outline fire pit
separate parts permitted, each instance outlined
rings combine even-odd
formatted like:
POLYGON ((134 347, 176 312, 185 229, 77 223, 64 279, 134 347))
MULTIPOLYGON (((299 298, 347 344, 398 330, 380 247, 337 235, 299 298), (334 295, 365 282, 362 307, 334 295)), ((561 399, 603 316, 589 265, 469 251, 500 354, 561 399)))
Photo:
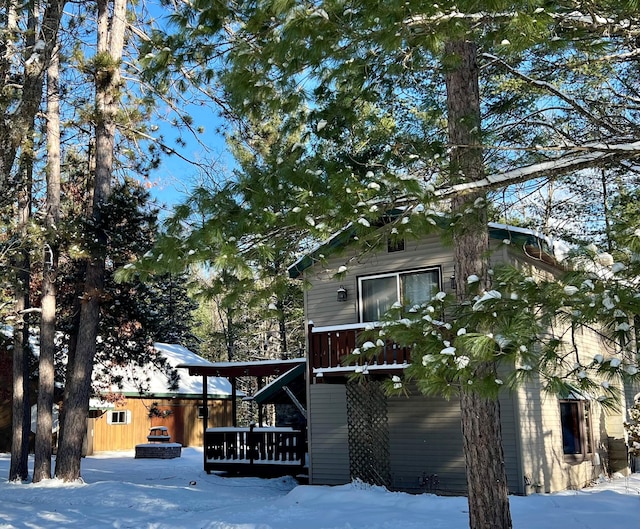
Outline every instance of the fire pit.
POLYGON ((135 458, 151 458, 168 459, 180 457, 182 445, 179 443, 171 443, 169 433, 167 427, 161 426, 151 428, 147 437, 148 443, 135 445, 135 458))

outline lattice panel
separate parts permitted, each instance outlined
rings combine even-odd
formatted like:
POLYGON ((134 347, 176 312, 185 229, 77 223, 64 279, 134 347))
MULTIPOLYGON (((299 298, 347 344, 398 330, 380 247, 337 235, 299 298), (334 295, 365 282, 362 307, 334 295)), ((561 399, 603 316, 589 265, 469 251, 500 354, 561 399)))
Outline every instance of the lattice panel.
POLYGON ((347 398, 349 453, 351 479, 358 479, 366 483, 389 487, 391 483, 390 474, 390 462, 389 437, 387 415, 387 400, 380 382, 369 380, 347 383, 347 398))

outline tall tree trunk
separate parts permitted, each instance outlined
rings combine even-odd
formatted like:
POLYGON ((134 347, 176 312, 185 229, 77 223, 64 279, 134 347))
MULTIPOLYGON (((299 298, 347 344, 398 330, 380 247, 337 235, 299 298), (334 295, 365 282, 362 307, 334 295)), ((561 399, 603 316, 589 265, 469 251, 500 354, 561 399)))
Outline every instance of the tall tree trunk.
POLYGON ((39 376, 35 454, 33 481, 37 482, 51 477, 52 435, 52 412, 54 393, 56 309, 56 281, 58 258, 57 228, 60 216, 60 129, 59 100, 59 57, 56 50, 52 56, 47 72, 47 156, 47 206, 45 224, 47 235, 44 247, 41 305, 39 376))
POLYGON ((13 333, 14 342, 13 363, 12 435, 12 448, 9 480, 24 480, 28 478, 28 454, 31 417, 29 390, 29 362, 30 356, 28 323, 30 275, 30 261, 28 244, 28 229, 31 218, 32 188, 32 175, 33 165, 31 141, 25 141, 20 167, 20 173, 22 180, 18 194, 18 231, 21 243, 15 263, 16 276, 15 287, 15 300, 16 320, 13 333))
POLYGON ((284 302, 282 299, 278 298, 276 304, 278 312, 279 341, 280 343, 280 359, 286 359, 288 355, 287 329, 286 324, 286 316, 284 302))
POLYGON ((20 260, 16 263, 18 267, 16 287, 16 301, 15 305, 17 316, 13 331, 13 366, 12 370, 13 384, 12 409, 12 439, 11 458, 9 476, 10 481, 28 479, 28 448, 30 428, 29 369, 28 327, 25 321, 25 311, 28 307, 28 286, 29 274, 24 272, 23 266, 28 266, 28 258, 20 260))
MULTIPOLYGON (((21 96, 19 100, 2 101, 0 127, 0 202, 14 198, 14 187, 19 190, 19 225, 22 241, 26 243, 26 229, 31 207, 30 173, 32 168, 33 131, 35 117, 41 102, 45 66, 48 62, 56 40, 62 9, 62 0, 50 0, 46 5, 40 29, 37 29, 38 15, 36 11, 38 3, 30 2, 29 7, 28 33, 24 53, 21 96), (17 154, 21 148, 23 156, 19 172, 20 178, 27 178, 15 186, 11 174, 17 154), (43 41, 44 47, 35 45, 43 41)), ((25 479, 27 475, 28 439, 30 431, 30 413, 28 383, 28 330, 24 318, 28 305, 30 263, 25 250, 19 260, 16 295, 18 320, 14 331, 15 341, 13 375, 13 417, 12 454, 9 479, 25 479)), ((4 52, 0 58, 0 71, 5 87, 14 83, 15 65, 20 63, 17 59, 16 34, 19 29, 17 4, 9 0, 4 14, 6 24, 4 52)))
POLYGON ((226 319, 227 331, 225 334, 226 339, 227 355, 227 361, 231 362, 235 360, 236 339, 236 335, 235 324, 233 317, 233 308, 226 308, 226 319))
MULTIPOLYGON (((2 53, 0 57, 0 73, 3 87, 10 87, 15 85, 15 63, 19 52, 17 44, 18 36, 18 3, 13 0, 7 0, 3 5, 1 24, 3 28, 3 40, 2 53)), ((12 170, 15 158, 15 148, 10 126, 4 123, 5 119, 0 121, 0 204, 4 206, 12 203, 15 196, 15 183, 12 178, 12 170)), ((3 116, 7 115, 13 101, 9 100, 0 102, 3 116)))
MULTIPOLYGON (((497 401, 479 394, 471 386, 463 388, 460 400, 464 451, 467 477, 470 529, 510 529, 512 525, 510 513, 501 433, 499 405, 497 401)), ((480 127, 481 123, 477 60, 475 44, 464 40, 456 40, 446 44, 445 53, 447 62, 446 77, 449 140, 451 147, 451 171, 452 183, 476 181, 482 178, 484 174, 480 127)), ((482 194, 451 201, 453 214, 461 214, 454 235, 455 271, 458 302, 463 303, 469 299, 466 278, 473 274, 480 277, 483 285, 487 286, 487 267, 488 233, 486 207, 468 207, 478 199, 484 199, 482 194)), ((481 377, 496 368, 493 364, 488 363, 480 366, 475 375, 481 377)))
MULTIPOLYGON (((66 381, 65 400, 64 432, 59 446, 55 473, 56 477, 68 481, 79 479, 82 447, 87 425, 88 405, 99 320, 105 268, 106 234, 98 229, 98 241, 92 248, 86 272, 85 287, 81 305, 77 344, 73 369, 66 381)), ((93 203, 93 225, 99 228, 102 222, 103 208, 110 195, 118 103, 121 88, 120 65, 124 43, 124 36, 126 25, 126 0, 114 0, 110 17, 109 0, 98 0, 97 53, 103 66, 96 72, 95 80, 96 94, 96 162, 93 203)))
POLYGON ((47 0, 44 4, 44 12, 41 20, 36 11, 41 4, 35 1, 30 2, 28 37, 22 62, 17 60, 18 49, 16 45, 18 32, 20 27, 18 6, 23 4, 8 0, 5 15, 6 29, 3 33, 3 51, 0 57, 0 75, 5 87, 21 83, 21 89, 16 91, 21 96, 16 100, 0 100, 0 176, 0 205, 4 202, 7 196, 12 198, 15 184, 12 180, 11 173, 19 149, 28 135, 32 123, 40 107, 42 97, 44 76, 56 41, 64 0, 47 0), (20 72, 16 71, 16 64, 24 64, 24 70, 20 72))
MULTIPOLYGON (((35 127, 35 111, 25 113, 20 123, 23 128, 19 135, 13 137, 14 156, 20 150, 18 197, 17 209, 20 244, 16 266, 15 296, 16 300, 16 324, 14 328, 12 432, 12 453, 9 480, 23 480, 28 478, 28 460, 29 438, 31 430, 31 409, 29 389, 30 365, 29 324, 31 264, 29 250, 29 225, 31 221, 34 151, 35 127)), ((37 3, 32 0, 28 5, 27 34, 25 40, 25 78, 23 99, 20 104, 24 107, 31 105, 39 106, 41 100, 31 101, 30 97, 37 97, 38 92, 33 79, 37 69, 29 60, 35 52, 36 32, 38 16, 37 3)))
MULTIPOLYGON (((73 271, 70 275, 74 281, 74 289, 71 328, 68 334, 67 349, 67 365, 65 371, 65 381, 73 379, 73 372, 75 364, 75 358, 78 340, 78 331, 80 324, 80 315, 83 295, 84 293, 84 281, 87 265, 86 261, 77 261, 73 266, 73 271)), ((95 171, 95 138, 91 138, 89 144, 87 166, 87 173, 89 176, 84 183, 86 185, 85 194, 87 198, 83 206, 84 213, 87 217, 92 215, 93 202, 94 191, 93 186, 95 171)), ((59 423, 58 446, 63 446, 65 407, 63 406, 59 413, 59 423)))

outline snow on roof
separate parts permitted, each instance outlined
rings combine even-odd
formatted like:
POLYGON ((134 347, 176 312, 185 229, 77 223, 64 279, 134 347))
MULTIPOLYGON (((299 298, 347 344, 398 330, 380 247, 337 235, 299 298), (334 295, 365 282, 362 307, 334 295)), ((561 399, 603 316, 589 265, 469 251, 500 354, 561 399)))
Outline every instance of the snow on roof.
POLYGON ((546 241, 550 246, 554 245, 552 239, 541 232, 533 229, 509 225, 507 224, 492 222, 488 222, 488 227, 498 229, 504 230, 509 232, 525 234, 526 235, 530 235, 536 238, 546 241))
MULTIPOLYGON (((139 366, 129 366, 113 368, 115 373, 123 377, 122 388, 112 385, 111 392, 118 393, 128 396, 138 396, 142 387, 144 395, 159 397, 187 396, 192 397, 202 396, 202 377, 190 376, 186 370, 178 369, 178 388, 174 390, 169 389, 170 383, 168 374, 151 363, 143 367, 139 366)), ((172 368, 178 368, 187 365, 209 366, 213 364, 190 350, 178 344, 157 343, 153 346, 159 354, 164 357, 172 368)), ((226 378, 216 377, 208 378, 207 389, 210 397, 226 398, 230 396, 232 392, 231 384, 226 378)))
POLYGON ((184 365, 212 365, 212 362, 207 360, 186 348, 178 344, 172 344, 156 342, 153 347, 166 358, 173 367, 178 367, 184 365))

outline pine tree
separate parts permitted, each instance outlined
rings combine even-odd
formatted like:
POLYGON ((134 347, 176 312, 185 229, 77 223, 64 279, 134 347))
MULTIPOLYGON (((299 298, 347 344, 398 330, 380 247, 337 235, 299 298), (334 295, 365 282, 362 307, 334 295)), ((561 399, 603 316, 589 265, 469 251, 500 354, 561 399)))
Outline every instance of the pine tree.
MULTIPOLYGON (((482 296, 487 285, 485 192, 536 178, 552 178, 605 163, 612 166, 636 152, 634 118, 628 110, 634 92, 626 85, 619 91, 606 89, 614 65, 633 69, 623 51, 633 53, 637 6, 597 4, 581 14, 573 3, 499 3, 480 7, 475 3, 363 3, 351 6, 329 1, 308 5, 268 2, 241 4, 231 18, 235 31, 223 80, 230 104, 247 128, 276 116, 280 138, 289 139, 293 131, 300 131, 300 141, 275 149, 262 174, 276 179, 288 198, 279 208, 283 219, 271 222, 271 237, 295 226, 314 236, 323 237, 352 222, 364 251, 389 235, 416 236, 434 228, 443 199, 452 197, 453 240, 457 259, 460 302, 472 295, 482 296), (455 46, 473 44, 483 51, 475 59, 483 65, 479 89, 455 95, 457 63, 468 64, 469 52, 455 46), (379 230, 381 217, 394 209, 402 213, 389 217, 385 230, 379 230), (476 293, 467 283, 470 277, 479 277, 476 293)), ((459 340, 470 360, 468 386, 457 386, 465 403, 490 425, 497 425, 495 406, 488 401, 496 396, 497 379, 487 331, 498 326, 486 319, 476 322, 477 333, 459 340)), ((490 500, 483 503, 480 493, 469 495, 471 527, 511 527, 503 473, 498 469, 481 480, 472 468, 469 473, 470 491, 480 484, 490 500)), ((476 443, 482 461, 501 462, 498 433, 491 432, 491 449, 476 443)), ((183 38, 204 39, 203 33, 194 29, 193 19, 215 13, 206 10, 183 17, 183 38)), ((437 374, 422 370, 421 387, 427 392, 439 387, 437 374)), ((267 186, 253 186, 250 191, 258 196, 267 186)), ((550 303, 549 314, 558 315, 556 306, 550 303)), ((550 376, 550 388, 562 377, 550 376)), ((468 441, 466 458, 474 457, 468 441)), ((253 135, 243 138, 250 146, 253 135)))
POLYGON ((154 311, 155 328, 154 341, 180 344, 197 352, 200 347, 199 340, 194 332, 195 323, 194 312, 198 306, 190 293, 192 283, 187 273, 165 273, 150 278, 144 284, 149 294, 143 298, 149 309, 154 311))
MULTIPOLYGON (((471 528, 492 527, 508 528, 512 526, 508 498, 508 489, 503 449, 499 406, 496 400, 471 386, 460 390, 460 405, 471 524, 471 528)), ((449 143, 453 146, 451 151, 450 176, 452 183, 479 181, 485 172, 481 144, 481 117, 476 44, 462 38, 445 43, 445 60, 451 64, 446 66, 445 77, 447 92, 447 118, 449 143)), ((481 192, 469 196, 453 198, 451 206, 452 215, 461 219, 453 234, 457 303, 462 305, 472 300, 465 277, 477 276, 482 290, 488 287, 488 263, 489 237, 487 223, 486 195, 481 192), (479 207, 471 208, 471 214, 464 211, 474 204, 479 207)), ((489 359, 475 366, 474 378, 497 377, 497 366, 489 359)))
POLYGON ((55 371, 56 296, 56 283, 59 252, 59 240, 57 233, 60 217, 60 97, 58 80, 59 76, 59 57, 56 52, 52 56, 47 72, 47 187, 45 226, 46 234, 43 250, 40 338, 40 349, 38 373, 38 394, 34 468, 33 481, 37 482, 51 477, 52 439, 51 435, 53 419, 52 414, 54 395, 55 371))
MULTIPOLYGON (((83 297, 81 305, 78 338, 75 354, 67 372, 65 391, 65 410, 55 472, 55 476, 68 482, 79 478, 82 443, 86 424, 91 374, 96 345, 101 297, 104 281, 105 256, 104 251, 105 243, 104 234, 100 234, 98 241, 93 247, 87 266, 83 297)), ((93 219, 97 226, 101 224, 102 215, 101 208, 110 196, 113 165, 117 104, 121 89, 120 69, 126 21, 126 0, 115 0, 111 14, 108 0, 99 0, 97 30, 98 36, 95 79, 96 87, 96 161, 93 192, 93 219)))

